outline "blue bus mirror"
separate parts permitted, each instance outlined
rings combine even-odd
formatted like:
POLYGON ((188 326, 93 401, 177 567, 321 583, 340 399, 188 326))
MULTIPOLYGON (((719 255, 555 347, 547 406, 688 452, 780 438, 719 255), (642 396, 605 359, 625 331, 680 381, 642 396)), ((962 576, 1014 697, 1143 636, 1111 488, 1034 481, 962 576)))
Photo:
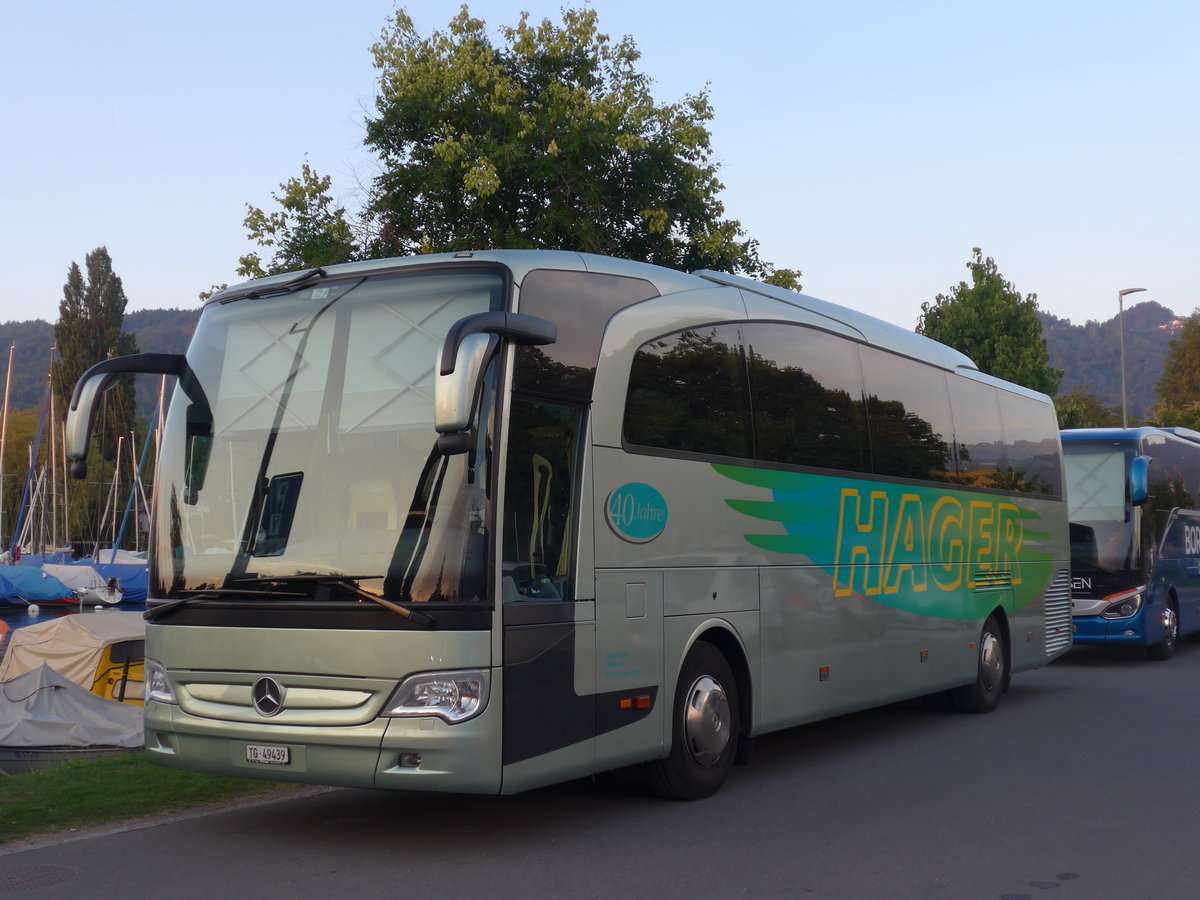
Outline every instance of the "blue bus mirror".
POLYGON ((1152 458, 1147 456, 1137 456, 1131 461, 1129 478, 1130 498, 1131 503, 1136 506, 1145 503, 1148 497, 1149 489, 1149 468, 1152 458))

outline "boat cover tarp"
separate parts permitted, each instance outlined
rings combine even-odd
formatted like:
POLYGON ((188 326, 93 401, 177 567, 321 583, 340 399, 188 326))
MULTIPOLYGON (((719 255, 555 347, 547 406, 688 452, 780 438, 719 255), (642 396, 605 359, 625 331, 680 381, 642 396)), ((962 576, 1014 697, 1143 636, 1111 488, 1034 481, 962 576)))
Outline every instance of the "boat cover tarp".
POLYGON ((8 680, 0 681, 0 747, 114 746, 134 748, 143 746, 142 707, 104 699, 59 674, 45 664, 36 669, 8 680))
POLYGON ((87 565, 61 565, 49 563, 42 563, 41 570, 60 581, 73 591, 78 590, 91 590, 106 587, 106 581, 94 567, 87 565))
POLYGON ((109 580, 104 577, 92 566, 78 564, 62 565, 45 563, 41 566, 43 571, 63 582, 77 597, 82 602, 114 605, 121 602, 123 595, 118 579, 112 579, 113 587, 109 587, 109 580))
POLYGON ((0 605, 17 606, 27 606, 28 602, 20 593, 14 584, 2 575, 0 575, 0 605))
POLYGON ((6 681, 35 670, 45 664, 69 680, 90 691, 95 681, 99 663, 106 647, 120 642, 145 639, 145 622, 140 613, 105 610, 100 612, 67 615, 13 630, 0 665, 0 681, 6 681))
MULTIPOLYGON (((130 604, 142 603, 146 601, 148 588, 148 571, 146 562, 143 560, 135 564, 125 564, 121 563, 111 564, 93 561, 89 563, 105 580, 116 576, 123 592, 123 602, 130 604)), ((105 559, 109 554, 105 550, 100 556, 105 559)))
POLYGON ((8 579, 17 590, 20 596, 32 603, 70 602, 76 599, 72 591, 58 579, 44 572, 40 567, 36 568, 23 566, 0 566, 0 575, 8 579))

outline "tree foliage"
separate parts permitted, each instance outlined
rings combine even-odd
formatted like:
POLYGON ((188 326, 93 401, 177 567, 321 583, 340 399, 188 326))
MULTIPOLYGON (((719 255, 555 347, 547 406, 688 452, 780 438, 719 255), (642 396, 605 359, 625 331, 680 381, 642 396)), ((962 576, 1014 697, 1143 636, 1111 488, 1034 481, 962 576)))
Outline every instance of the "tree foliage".
POLYGON ((354 260, 358 255, 358 247, 344 207, 336 205, 330 193, 331 177, 318 175, 306 162, 299 178, 292 178, 280 185, 280 192, 271 194, 282 210, 270 213, 248 204, 248 211, 243 223, 249 237, 261 247, 273 249, 273 255, 265 267, 259 254, 253 251, 240 258, 236 274, 249 278, 354 260))
MULTIPOLYGON (((59 319, 54 328, 58 360, 59 408, 65 416, 65 403, 79 378, 91 366, 111 356, 125 355, 139 352, 135 335, 121 333, 127 300, 120 277, 115 274, 111 257, 103 245, 85 256, 86 277, 76 262, 71 263, 59 308, 59 319)), ((133 395, 126 378, 114 392, 118 407, 126 412, 128 421, 133 421, 133 395)))
POLYGON ((1092 392, 1082 387, 1076 387, 1068 394, 1060 395, 1054 398, 1059 427, 1063 429, 1100 427, 1116 427, 1122 425, 1122 417, 1120 409, 1105 406, 1092 392))
POLYGON ((1180 331, 1170 342, 1163 368, 1156 389, 1158 400, 1150 418, 1156 425, 1181 426, 1200 430, 1200 309, 1185 321, 1180 331))
POLYGON ((364 239, 354 242, 343 210, 329 198, 330 181, 308 168, 273 197, 284 210, 270 215, 252 207, 245 223, 250 239, 274 252, 266 264, 253 252, 242 259, 240 274, 283 271, 351 258, 494 248, 564 249, 620 256, 686 270, 704 268, 743 273, 798 290, 800 271, 776 268, 759 257, 758 242, 746 235, 739 222, 725 217, 708 127, 713 115, 706 90, 665 105, 653 100, 650 79, 636 68, 641 54, 630 36, 615 42, 598 30, 596 11, 564 9, 561 22, 532 23, 525 13, 515 26, 501 28, 496 41, 465 4, 445 29, 422 37, 402 8, 370 49, 379 74, 376 114, 367 120, 365 145, 378 155, 380 172, 370 186, 358 228, 364 239))
POLYGON ((984 259, 980 248, 973 248, 973 259, 966 264, 971 273, 971 285, 964 281, 952 288, 949 294, 938 294, 933 302, 923 303, 917 331, 967 354, 983 372, 1052 395, 1056 392, 1063 372, 1051 367, 1038 313, 1036 294, 1027 294, 1023 299, 1012 283, 1004 280, 991 256, 984 259))

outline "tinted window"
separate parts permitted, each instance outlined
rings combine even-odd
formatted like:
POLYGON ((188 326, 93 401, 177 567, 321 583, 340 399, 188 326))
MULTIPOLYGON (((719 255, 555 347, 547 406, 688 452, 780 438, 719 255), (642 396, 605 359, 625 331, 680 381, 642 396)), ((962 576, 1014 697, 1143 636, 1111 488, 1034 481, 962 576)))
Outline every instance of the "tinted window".
POLYGON ((939 481, 954 480, 952 444, 953 428, 945 373, 939 369, 869 347, 860 349, 866 387, 872 463, 872 471, 881 475, 939 481))
POLYGON ((589 399, 600 346, 607 322, 616 311, 641 301, 658 296, 658 290, 649 282, 641 279, 593 273, 552 270, 534 270, 526 275, 520 287, 519 311, 555 322, 559 331, 555 343, 539 347, 521 346, 517 348, 515 383, 518 390, 571 399, 589 399))
POLYGON ((954 411, 954 434, 957 447, 959 479, 962 483, 991 488, 1003 488, 1007 463, 1003 431, 995 388, 961 377, 949 379, 954 411))
POLYGON ((624 424, 624 437, 629 443, 670 450, 748 458, 752 456, 745 360, 740 350, 739 331, 736 325, 719 325, 686 330, 649 341, 637 350, 631 370, 624 424))
POLYGON ((866 424, 856 343, 813 329, 775 323, 752 323, 745 327, 757 457, 768 462, 861 471, 866 468, 866 424))
POLYGON ((1004 432, 1007 464, 1005 489, 1058 496, 1062 495, 1062 478, 1056 417, 1052 407, 1048 404, 998 389, 997 393, 1004 432))

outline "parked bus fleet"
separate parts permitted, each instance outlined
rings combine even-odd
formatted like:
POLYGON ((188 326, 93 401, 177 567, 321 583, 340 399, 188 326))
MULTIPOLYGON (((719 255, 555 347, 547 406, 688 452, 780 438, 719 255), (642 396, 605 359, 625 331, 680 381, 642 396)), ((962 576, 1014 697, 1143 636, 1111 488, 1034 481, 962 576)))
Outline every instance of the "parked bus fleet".
POLYGON ((177 376, 156 473, 146 637, 145 745, 152 761, 177 768, 290 781, 379 788, 511 793, 619 767, 639 765, 656 793, 689 800, 714 794, 761 733, 943 690, 961 711, 993 711, 1014 673, 1048 664, 1076 643, 1143 643, 1156 658, 1169 657, 1180 634, 1200 629, 1200 515, 1190 511, 1191 460, 1200 436, 1152 429, 1059 433, 1050 398, 981 373, 965 355, 921 336, 819 299, 720 272, 691 273, 568 251, 491 251, 348 263, 228 287, 207 302, 187 352, 106 359, 81 378, 70 408, 67 454, 83 469, 91 420, 108 379, 140 371, 177 376))

